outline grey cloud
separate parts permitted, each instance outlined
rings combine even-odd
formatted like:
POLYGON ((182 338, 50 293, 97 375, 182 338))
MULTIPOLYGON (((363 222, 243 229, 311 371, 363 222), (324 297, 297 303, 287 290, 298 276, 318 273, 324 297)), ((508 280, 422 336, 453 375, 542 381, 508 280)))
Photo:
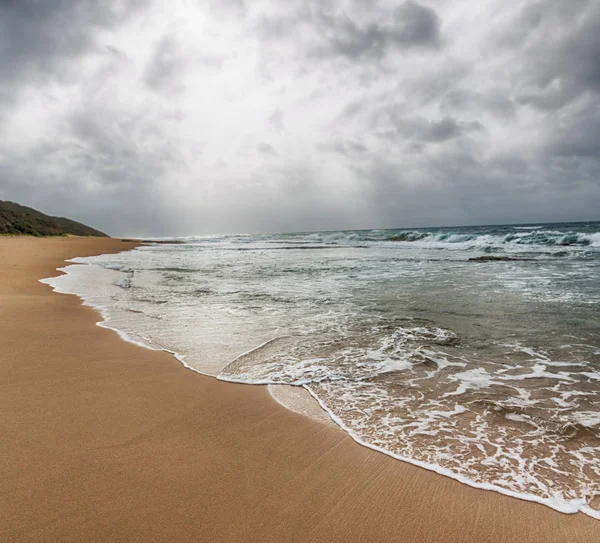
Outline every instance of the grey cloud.
POLYGON ((439 16, 433 9, 411 0, 406 1, 390 11, 378 5, 370 11, 371 19, 364 17, 358 2, 351 3, 341 11, 337 3, 328 1, 300 3, 293 14, 279 17, 262 17, 257 28, 262 36, 279 39, 302 39, 305 50, 301 52, 313 58, 341 57, 354 61, 365 59, 380 59, 393 50, 420 48, 432 49, 441 46, 441 24, 439 16), (305 43, 308 34, 301 32, 304 27, 312 36, 312 44, 305 43))
MULTIPOLYGON (((410 140, 425 143, 438 143, 447 141, 470 133, 483 131, 485 127, 476 121, 459 121, 451 117, 445 117, 438 120, 430 120, 420 117, 415 117, 405 116, 401 113, 395 111, 395 107, 391 106, 384 112, 384 120, 391 122, 392 128, 384 129, 379 131, 379 135, 389 139, 399 140, 400 142, 410 140)), ((381 121, 381 113, 375 116, 375 125, 381 121)))
POLYGON ((216 55, 202 55, 196 58, 196 59, 199 64, 207 68, 220 69, 225 61, 227 57, 216 55))
POLYGON ((436 102, 441 99, 453 90, 460 88, 473 71, 473 67, 463 62, 456 61, 451 59, 444 59, 443 63, 436 64, 434 69, 428 70, 424 73, 413 79, 402 78, 397 85, 397 91, 401 92, 411 99, 422 105, 429 105, 436 102))
POLYGON ((97 45, 95 41, 97 29, 118 24, 136 12, 147 3, 143 0, 136 0, 125 3, 114 0, 99 2, 92 0, 55 0, 51 2, 31 0, 5 0, 0 3, 0 65, 2 73, 0 80, 0 88, 5 98, 10 99, 19 85, 26 83, 38 83, 46 79, 63 79, 73 76, 74 60, 97 45))
POLYGON ((341 121, 349 119, 356 116, 360 114, 366 110, 368 105, 368 100, 362 99, 355 99, 345 105, 340 112, 337 117, 337 121, 341 121))
POLYGON ((361 155, 368 152, 368 148, 362 143, 358 141, 337 139, 327 143, 317 145, 318 150, 337 153, 347 156, 352 156, 361 155))
POLYGON ((599 184, 600 162, 600 35, 600 4, 592 0, 550 0, 530 2, 524 7, 516 20, 511 22, 513 30, 500 44, 500 53, 516 53, 517 65, 511 66, 509 82, 516 108, 530 108, 537 112, 540 133, 544 135, 539 143, 528 151, 531 156, 539 156, 553 168, 545 173, 545 178, 554 185, 568 186, 576 180, 586 183, 599 184))
POLYGON ((207 53, 191 57, 182 48, 174 34, 166 34, 156 42, 153 54, 145 70, 144 77, 145 83, 155 91, 171 93, 177 93, 183 90, 180 80, 188 65, 193 64, 197 67, 212 69, 220 69, 227 58, 221 55, 207 53))
POLYGON ((440 102, 441 107, 456 112, 472 113, 476 111, 482 111, 504 119, 515 116, 517 105, 505 90, 503 93, 501 89, 495 89, 485 93, 472 91, 468 89, 456 88, 450 87, 442 96, 440 102))
POLYGON ((281 109, 275 109, 268 119, 269 124, 274 128, 277 133, 281 134, 285 130, 285 126, 283 120, 284 115, 281 109))
POLYGON ((503 172, 511 176, 527 176, 531 171, 531 163, 527 161, 522 157, 507 155, 506 156, 500 155, 490 161, 488 165, 495 170, 503 172))
POLYGON ((72 217, 92 224, 109 233, 134 233, 153 232, 158 235, 164 228, 171 228, 177 215, 169 216, 160 192, 161 180, 170 169, 174 170, 181 160, 176 148, 157 141, 160 131, 161 119, 147 119, 114 110, 87 108, 73 112, 62 122, 53 138, 44 139, 24 156, 14 153, 0 152, 0 172, 2 176, 1 193, 53 213, 64 214, 66 208, 72 217))
MULTIPOLYGON (((91 179, 87 179, 83 167, 85 160, 79 160, 80 167, 66 173, 52 174, 47 167, 44 171, 16 161, 4 161, 0 164, 0 175, 2 179, 0 190, 2 197, 21 202, 53 215, 67 215, 71 218, 92 225, 109 234, 128 236, 159 235, 163 232, 173 230, 176 220, 177 214, 169 209, 169 202, 162 198, 154 183, 138 183, 131 175, 127 183, 120 182, 111 184, 95 176, 91 179)), ((49 158, 49 148, 38 156, 49 158)))
POLYGON ((319 53, 328 53, 355 59, 366 57, 380 58, 389 50, 393 48, 428 47, 437 47, 440 43, 440 22, 435 10, 409 0, 398 6, 390 15, 383 13, 382 21, 365 24, 357 23, 350 14, 334 15, 324 12, 319 12, 316 17, 317 25, 322 37, 328 43, 325 48, 320 49, 319 53))
POLYGON ((420 134, 416 134, 418 138, 424 141, 435 142, 441 142, 458 136, 461 131, 458 123, 454 119, 446 118, 439 121, 428 122, 421 130, 420 134))
POLYGON ((546 153, 551 156, 572 157, 579 157, 596 161, 600 166, 600 102, 593 101, 585 107, 567 117, 556 128, 552 133, 545 149, 546 153))
MULTIPOLYGON (((157 211, 162 204, 152 187, 155 174, 165 169, 165 156, 161 153, 148 153, 136 143, 133 134, 144 131, 134 115, 127 120, 104 111, 89 109, 87 105, 82 109, 73 109, 42 131, 34 146, 25 148, 0 146, 0 193, 5 197, 24 202, 54 214, 68 214, 76 219, 94 224, 110 233, 152 229, 152 221, 156 220, 155 229, 168 228, 169 221, 157 211)), ((98 88, 92 80, 81 82, 80 62, 87 54, 96 53, 112 56, 115 61, 108 66, 111 70, 127 58, 124 53, 110 44, 98 41, 98 32, 107 29, 115 29, 140 12, 148 4, 145 0, 97 2, 93 0, 57 0, 50 2, 31 0, 3 0, 0 4, 0 119, 11 113, 13 102, 22 99, 24 88, 43 89, 49 84, 89 85, 98 88)))
POLYGON ((177 42, 174 36, 170 35, 164 35, 157 43, 155 47, 154 53, 145 71, 144 80, 146 84, 154 90, 160 91, 177 90, 177 78, 178 72, 182 69, 183 61, 179 51, 177 42))
POLYGON ((175 160, 172 151, 161 146, 160 150, 155 149, 151 142, 158 129, 156 126, 144 126, 144 119, 133 119, 106 111, 85 110, 74 114, 69 121, 68 139, 63 140, 58 150, 50 148, 51 152, 63 153, 69 161, 69 165, 72 170, 80 170, 83 177, 93 181, 97 181, 108 187, 115 185, 133 185, 142 189, 147 185, 175 160))
POLYGON ((246 16, 247 10, 245 0, 209 0, 208 4, 213 15, 235 18, 242 18, 246 16))
POLYGON ((558 110, 586 93, 600 94, 600 88, 600 5, 596 0, 553 0, 549 2, 536 2, 524 10, 520 23, 526 30, 527 41, 522 45, 525 61, 518 83, 520 87, 517 98, 521 103, 530 104, 541 109, 558 110))
POLYGON ((381 226, 430 226, 432 222, 431 209, 436 209, 435 224, 482 224, 548 221, 548 216, 557 221, 573 220, 573 216, 593 219, 597 214, 597 206, 600 196, 597 176, 579 177, 571 164, 555 161, 551 164, 542 157, 530 158, 525 151, 522 156, 510 156, 493 162, 487 161, 468 151, 459 150, 429 156, 427 162, 420 162, 420 172, 408 169, 406 163, 379 157, 364 169, 359 170, 361 178, 370 180, 364 186, 362 201, 378 214, 381 226), (565 176, 577 178, 569 187, 564 183, 565 176))
POLYGON ((267 143, 262 142, 257 146, 257 150, 261 153, 266 155, 277 156, 277 152, 271 145, 267 143))

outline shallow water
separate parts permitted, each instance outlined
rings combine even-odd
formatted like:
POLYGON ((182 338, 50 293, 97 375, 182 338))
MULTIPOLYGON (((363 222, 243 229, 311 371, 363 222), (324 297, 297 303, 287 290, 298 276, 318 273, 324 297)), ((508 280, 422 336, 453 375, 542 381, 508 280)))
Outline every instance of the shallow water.
POLYGON ((407 230, 383 230, 186 238, 184 244, 151 246, 120 254, 76 260, 89 265, 67 267, 68 275, 47 281, 60 291, 76 293, 104 312, 105 324, 147 347, 169 350, 194 369, 230 381, 303 387, 316 398, 326 414, 361 443, 471 484, 540 502, 565 512, 583 511, 600 519, 600 223, 407 230), (509 257, 517 260, 472 261, 481 256, 509 257))

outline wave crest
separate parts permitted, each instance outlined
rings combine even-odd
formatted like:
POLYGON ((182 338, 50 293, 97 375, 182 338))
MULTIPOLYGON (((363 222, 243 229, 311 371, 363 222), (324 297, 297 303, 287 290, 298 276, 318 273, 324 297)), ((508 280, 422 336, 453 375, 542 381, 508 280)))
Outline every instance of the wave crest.
POLYGON ((518 245, 567 247, 571 246, 588 247, 600 247, 600 232, 591 233, 532 230, 522 230, 500 234, 465 234, 449 231, 435 232, 415 231, 396 232, 384 241, 397 242, 416 242, 432 244, 467 244, 480 247, 490 251, 494 246, 503 245, 518 245))

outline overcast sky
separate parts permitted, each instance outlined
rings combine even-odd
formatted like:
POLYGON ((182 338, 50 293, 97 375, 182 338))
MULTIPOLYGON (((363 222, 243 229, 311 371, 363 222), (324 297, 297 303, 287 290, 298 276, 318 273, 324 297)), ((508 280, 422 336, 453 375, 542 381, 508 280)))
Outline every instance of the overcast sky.
POLYGON ((308 230, 600 219, 600 2, 596 0, 399 0, 0 0, 0 197, 92 224, 114 235, 182 235, 223 232, 308 230))

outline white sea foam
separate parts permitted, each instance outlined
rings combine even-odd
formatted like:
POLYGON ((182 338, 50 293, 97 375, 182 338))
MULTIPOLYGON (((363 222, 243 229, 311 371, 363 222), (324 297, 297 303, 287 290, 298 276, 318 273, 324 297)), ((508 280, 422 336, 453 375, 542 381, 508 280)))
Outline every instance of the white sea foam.
POLYGON ((593 509, 583 500, 579 499, 567 500, 558 494, 545 498, 532 494, 514 491, 507 488, 490 483, 482 483, 443 467, 436 463, 430 463, 418 460, 410 456, 404 456, 364 439, 350 427, 334 412, 328 406, 318 395, 314 393, 310 387, 306 387, 313 396, 336 424, 346 431, 355 441, 366 447, 388 455, 400 460, 457 480, 463 483, 476 488, 493 491, 516 498, 539 503, 563 513, 571 514, 581 512, 600 520, 600 511, 593 509))
MULTIPOLYGON (((592 506, 600 495, 600 392, 599 349, 593 327, 572 329, 569 320, 594 325, 591 311, 600 298, 594 275, 596 263, 581 252, 581 260, 549 260, 535 266, 519 262, 504 266, 475 266, 466 262, 475 243, 484 248, 496 242, 517 247, 532 231, 516 231, 508 236, 468 232, 435 234, 418 232, 410 242, 389 242, 390 232, 318 233, 294 236, 223 237, 194 241, 189 245, 148 247, 120 255, 75 260, 81 264, 61 269, 68 275, 43 281, 61 292, 75 293, 102 313, 102 325, 143 347, 171 352, 189 369, 227 381, 302 387, 314 397, 329 416, 361 444, 474 486, 541 503, 563 512, 582 511, 599 519, 599 513, 592 506), (444 247, 442 262, 430 258, 430 246, 444 247), (321 252, 305 249, 321 243, 321 252), (346 247, 344 251, 329 249, 332 244, 346 247), (530 339, 543 342, 532 348, 530 339)), ((568 246, 572 254, 592 246, 593 237, 592 241, 568 246)), ((545 235, 557 240, 569 233, 545 229, 545 235)))

